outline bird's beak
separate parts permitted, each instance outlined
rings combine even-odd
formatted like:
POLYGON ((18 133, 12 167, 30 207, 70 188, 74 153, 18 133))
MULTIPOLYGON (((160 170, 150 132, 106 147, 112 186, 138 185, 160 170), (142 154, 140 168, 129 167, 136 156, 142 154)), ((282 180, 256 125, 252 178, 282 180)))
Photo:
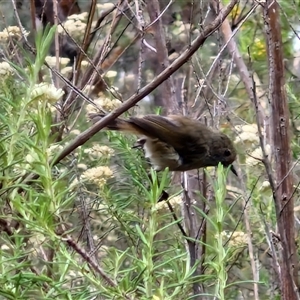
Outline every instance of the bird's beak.
POLYGON ((232 166, 231 164, 230 169, 234 174, 235 175, 238 177, 238 175, 233 165, 232 166))

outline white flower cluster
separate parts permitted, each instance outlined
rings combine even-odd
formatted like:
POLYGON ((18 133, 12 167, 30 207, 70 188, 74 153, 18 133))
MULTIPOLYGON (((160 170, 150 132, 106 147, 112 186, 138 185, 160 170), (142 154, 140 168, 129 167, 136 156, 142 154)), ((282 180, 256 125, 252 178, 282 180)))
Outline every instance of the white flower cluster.
MULTIPOLYGON (((105 112, 110 112, 115 109, 121 106, 122 102, 120 100, 116 99, 108 99, 110 98, 100 96, 100 97, 94 100, 95 105, 101 110, 105 112)), ((100 112, 98 111, 96 107, 90 104, 89 103, 86 107, 87 114, 88 113, 100 112)))
POLYGON ((15 40, 19 40, 23 37, 21 36, 28 36, 29 32, 28 32, 23 28, 21 28, 17 26, 9 26, 2 31, 0 31, 0 43, 7 43, 10 38, 17 39, 15 40))
POLYGON ((97 185, 101 188, 106 184, 107 180, 113 177, 113 173, 111 169, 107 166, 100 166, 92 168, 91 168, 87 170, 82 174, 81 179, 89 181, 97 185))
POLYGON ((13 69, 10 65, 9 63, 5 62, 1 62, 0 65, 0 76, 2 79, 2 80, 9 77, 13 74, 14 70, 13 69))
MULTIPOLYGON (((236 131, 237 129, 238 134, 234 142, 237 144, 242 144, 244 148, 244 149, 248 150, 249 155, 247 156, 246 160, 246 164, 250 166, 255 166, 261 164, 263 157, 262 148, 261 150, 259 138, 258 129, 256 124, 247 124, 245 125, 239 125, 235 126, 236 131)), ((271 154, 271 149, 270 145, 266 145, 265 148, 266 154, 269 155, 271 154)))
POLYGON ((242 143, 248 145, 246 146, 258 145, 259 143, 259 139, 257 125, 255 124, 248 124, 244 125, 239 125, 235 126, 235 128, 238 133, 238 134, 234 142, 237 143, 242 143))
MULTIPOLYGON (((259 164, 261 164, 261 159, 262 161, 263 157, 262 149, 259 147, 252 151, 251 153, 246 159, 246 164, 250 166, 255 166, 259 164)), ((265 147, 266 155, 268 155, 268 157, 271 153, 271 149, 270 145, 266 145, 265 147)))
POLYGON ((246 233, 242 231, 239 231, 229 232, 224 231, 221 233, 224 238, 225 239, 226 239, 230 238, 229 243, 230 246, 233 247, 237 247, 246 246, 248 242, 247 234, 246 233))
MULTIPOLYGON (((45 60, 51 68, 52 67, 56 67, 57 59, 55 56, 47 56, 45 59, 45 60)), ((59 57, 59 64, 62 68, 67 66, 67 65, 70 61, 70 59, 65 57, 59 57)))
POLYGON ((98 159, 103 157, 108 158, 109 158, 114 154, 114 150, 111 148, 105 145, 103 146, 101 146, 97 144, 96 144, 89 148, 84 150, 84 153, 89 155, 91 159, 98 159))
POLYGON ((48 102, 49 104, 53 104, 57 102, 64 94, 64 91, 61 89, 57 89, 54 85, 46 83, 40 83, 35 85, 31 92, 31 98, 34 99, 48 102))
MULTIPOLYGON (((171 197, 168 201, 174 209, 179 208, 182 202, 182 196, 180 195, 176 195, 178 196, 171 197)), ((162 202, 158 202, 155 206, 157 210, 161 210, 168 209, 168 205, 167 205, 166 201, 160 201, 162 202)))
POLYGON ((66 34, 67 30, 68 34, 76 40, 80 40, 82 37, 85 31, 86 27, 86 22, 88 14, 87 12, 84 12, 80 14, 75 14, 68 17, 64 24, 58 26, 58 33, 62 34, 66 34))

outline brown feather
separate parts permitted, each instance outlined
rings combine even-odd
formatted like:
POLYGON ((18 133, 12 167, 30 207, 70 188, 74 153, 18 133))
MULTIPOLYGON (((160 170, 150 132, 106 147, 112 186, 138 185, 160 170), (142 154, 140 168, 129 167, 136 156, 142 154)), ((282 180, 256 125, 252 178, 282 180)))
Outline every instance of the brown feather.
MULTIPOLYGON (((140 136, 144 136, 143 135, 147 136, 147 133, 143 130, 137 126, 135 124, 121 118, 116 118, 107 125, 106 124, 106 128, 110 130, 127 132, 133 134, 140 136)), ((94 113, 90 113, 88 116, 93 123, 95 123, 101 120, 105 115, 103 114, 94 113)))
MULTIPOLYGON (((115 130, 128 132, 143 137, 141 145, 145 152, 145 156, 149 159, 156 170, 161 170, 167 167, 172 171, 185 171, 210 166, 217 166, 220 161, 225 166, 229 166, 236 158, 236 152, 230 139, 223 133, 214 130, 202 124, 198 121, 184 116, 176 115, 170 115, 166 117, 155 115, 147 115, 143 117, 132 117, 127 120, 118 118, 110 122, 106 127, 110 130, 115 130)), ((98 121, 105 115, 91 114, 89 116, 94 123, 98 121)), ((232 167, 233 172, 236 173, 232 167)))

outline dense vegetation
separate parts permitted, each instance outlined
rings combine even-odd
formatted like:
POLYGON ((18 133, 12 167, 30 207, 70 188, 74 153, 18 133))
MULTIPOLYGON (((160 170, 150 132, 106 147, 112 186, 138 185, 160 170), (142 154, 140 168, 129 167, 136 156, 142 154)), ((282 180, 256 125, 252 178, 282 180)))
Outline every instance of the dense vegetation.
POLYGON ((299 87, 299 28, 300 4, 299 0, 265 1, 215 1, 100 1, 61 1, 53 11, 58 11, 59 21, 53 18, 52 1, 42 7, 38 1, 0 1, 0 168, 1 197, 0 214, 0 299, 297 299, 298 276, 299 210, 299 116, 300 112, 299 87), (141 150, 135 148, 136 137, 102 129, 109 120, 104 118, 102 123, 92 124, 87 116, 91 112, 112 113, 108 118, 151 113, 162 114, 174 113, 187 115, 227 134, 234 142, 239 156, 234 166, 238 171, 238 179, 224 167, 202 169, 174 175, 167 170, 157 173, 150 168, 141 150), (45 22, 39 26, 32 16, 36 13, 45 22))

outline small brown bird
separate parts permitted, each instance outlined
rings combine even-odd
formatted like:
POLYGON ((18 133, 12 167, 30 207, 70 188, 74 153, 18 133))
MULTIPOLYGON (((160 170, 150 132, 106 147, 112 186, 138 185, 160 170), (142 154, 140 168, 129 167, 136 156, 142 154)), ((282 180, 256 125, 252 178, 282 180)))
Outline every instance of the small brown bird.
MULTIPOLYGON (((157 115, 146 115, 142 117, 130 117, 128 120, 117 118, 107 125, 107 129, 128 132, 142 137, 138 142, 139 146, 143 147, 145 153, 145 157, 149 159, 154 169, 158 171, 163 170, 168 167, 170 171, 186 171, 211 166, 217 166, 220 162, 226 167, 230 166, 233 173, 238 176, 232 164, 236 158, 236 152, 230 139, 224 134, 208 127, 196 120, 180 115, 169 115, 165 117, 157 115)), ((103 115, 94 113, 89 115, 90 119, 95 123, 105 116, 103 115)))

